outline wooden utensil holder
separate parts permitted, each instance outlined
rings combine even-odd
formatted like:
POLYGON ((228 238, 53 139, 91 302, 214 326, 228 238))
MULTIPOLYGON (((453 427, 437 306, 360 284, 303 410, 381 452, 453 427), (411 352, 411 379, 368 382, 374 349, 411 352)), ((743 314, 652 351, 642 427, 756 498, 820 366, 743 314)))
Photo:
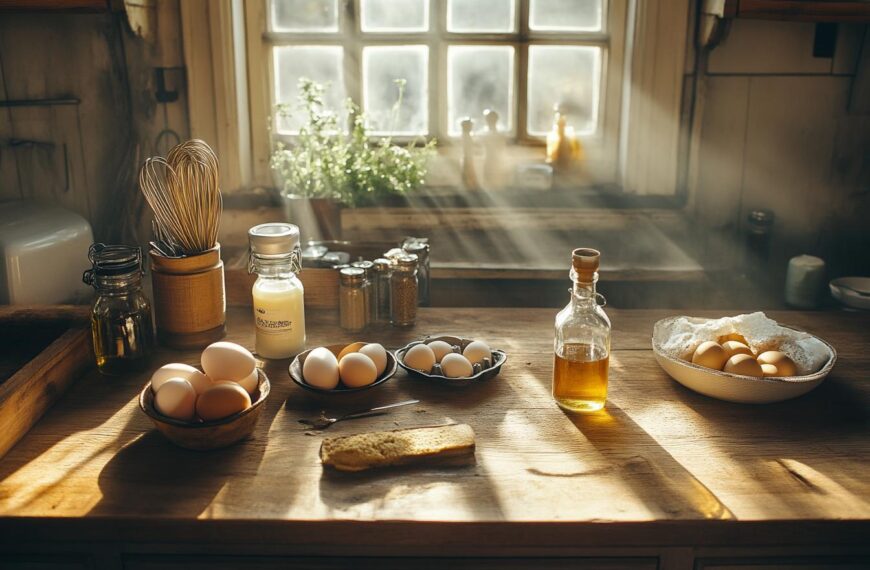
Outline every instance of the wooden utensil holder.
POLYGON ((200 348, 225 336, 226 302, 224 275, 224 265, 220 257, 220 244, 213 248, 198 255, 175 258, 166 257, 154 251, 149 252, 152 264, 151 272, 157 333, 160 342, 172 348, 200 348))

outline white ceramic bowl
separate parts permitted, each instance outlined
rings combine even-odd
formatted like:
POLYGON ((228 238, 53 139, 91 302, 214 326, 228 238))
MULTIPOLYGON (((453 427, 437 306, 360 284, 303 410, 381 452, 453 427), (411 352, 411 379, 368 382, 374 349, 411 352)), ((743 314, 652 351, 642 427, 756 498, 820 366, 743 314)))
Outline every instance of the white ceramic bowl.
MULTIPOLYGON (((666 373, 679 383, 692 390, 707 396, 731 402, 760 404, 778 402, 795 398, 809 392, 820 385, 833 367, 836 360, 836 351, 829 343, 815 336, 829 351, 828 359, 819 371, 809 375, 780 378, 760 378, 740 375, 709 369, 678 358, 671 357, 662 351, 661 344, 664 339, 658 339, 653 336, 652 345, 656 360, 666 373)), ((680 317, 671 317, 658 322, 654 330, 658 330, 668 322, 680 317)), ((700 322, 706 319, 692 319, 700 322)))
POLYGON ((832 280, 828 285, 832 295, 836 300, 847 306, 859 309, 870 310, 870 278, 864 277, 845 277, 832 280))

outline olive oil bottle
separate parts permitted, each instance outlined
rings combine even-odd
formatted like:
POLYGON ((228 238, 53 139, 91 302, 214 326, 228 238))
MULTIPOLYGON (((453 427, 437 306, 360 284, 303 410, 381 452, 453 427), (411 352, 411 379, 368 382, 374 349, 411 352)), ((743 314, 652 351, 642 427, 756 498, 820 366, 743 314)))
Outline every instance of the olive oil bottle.
POLYGON ((600 254, 597 250, 582 248, 573 250, 571 276, 574 284, 571 293, 571 301, 557 316, 555 321, 554 366, 552 391, 554 399, 559 406, 570 412, 593 412, 604 408, 607 394, 611 332, 611 323, 603 309, 604 298, 596 292, 600 254))

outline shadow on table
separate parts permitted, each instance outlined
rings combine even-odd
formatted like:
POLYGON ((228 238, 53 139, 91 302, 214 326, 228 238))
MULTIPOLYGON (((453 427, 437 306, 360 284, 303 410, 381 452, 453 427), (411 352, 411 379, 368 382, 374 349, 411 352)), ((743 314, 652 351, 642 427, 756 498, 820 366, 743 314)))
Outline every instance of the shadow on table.
POLYGON ((194 451, 181 448, 168 441, 158 432, 152 429, 118 451, 100 472, 98 483, 102 497, 88 515, 121 515, 198 517, 208 509, 216 495, 231 479, 236 480, 250 470, 255 474, 265 447, 251 440, 247 440, 223 449, 207 451, 194 451))
POLYGON ((782 488, 791 488, 794 492, 776 494, 780 507, 798 515, 817 508, 819 500, 841 515, 866 504, 866 473, 856 460, 866 454, 866 443, 870 434, 870 405, 866 381, 860 385, 837 376, 836 371, 816 389, 798 398, 773 404, 755 405, 724 402, 701 395, 679 386, 675 393, 681 404, 693 410, 701 423, 698 429, 727 437, 727 448, 721 438, 711 438, 711 445, 720 445, 743 470, 748 477, 762 487, 765 481, 778 480, 782 488))
POLYGON ((735 519, 733 513, 707 488, 625 413, 617 406, 608 401, 607 407, 599 412, 588 414, 565 414, 595 448, 615 469, 615 475, 629 486, 635 495, 643 501, 651 513, 659 517, 672 518, 735 519))

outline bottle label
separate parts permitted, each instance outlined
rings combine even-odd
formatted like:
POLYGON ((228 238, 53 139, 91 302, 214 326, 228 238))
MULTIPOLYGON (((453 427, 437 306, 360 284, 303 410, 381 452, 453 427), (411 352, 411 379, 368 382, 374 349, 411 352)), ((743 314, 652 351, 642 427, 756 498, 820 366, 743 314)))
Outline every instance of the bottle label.
POLYGON ((254 306, 255 325, 260 332, 271 334, 285 333, 293 330, 293 307, 273 307, 267 308, 254 306))

